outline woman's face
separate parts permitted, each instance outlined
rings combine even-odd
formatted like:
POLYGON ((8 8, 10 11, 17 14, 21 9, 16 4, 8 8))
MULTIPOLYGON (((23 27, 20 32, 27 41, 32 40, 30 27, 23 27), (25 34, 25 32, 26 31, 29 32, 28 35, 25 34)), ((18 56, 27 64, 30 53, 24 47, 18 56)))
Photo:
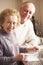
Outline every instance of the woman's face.
POLYGON ((7 32, 5 33, 12 33, 14 30, 17 24, 18 19, 17 16, 11 15, 13 16, 6 16, 3 24, 2 25, 3 29, 7 32))

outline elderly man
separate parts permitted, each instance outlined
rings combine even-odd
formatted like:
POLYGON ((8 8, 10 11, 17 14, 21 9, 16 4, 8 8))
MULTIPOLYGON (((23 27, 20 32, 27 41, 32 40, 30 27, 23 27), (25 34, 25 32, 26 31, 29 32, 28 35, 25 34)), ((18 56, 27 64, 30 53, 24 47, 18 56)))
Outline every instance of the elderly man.
POLYGON ((19 43, 21 45, 27 45, 27 43, 29 47, 31 45, 32 46, 36 46, 40 43, 40 39, 36 36, 34 30, 33 25, 30 19, 31 19, 31 18, 35 12, 35 7, 33 3, 31 3, 25 2, 25 4, 24 2, 20 8, 20 11, 19 12, 21 17, 21 21, 19 26, 17 27, 15 31, 16 31, 16 35, 19 43))
MULTIPOLYGON (((33 51, 37 51, 38 50, 38 46, 40 43, 40 38, 37 36, 35 34, 32 22, 31 23, 31 18, 35 12, 35 7, 33 3, 25 2, 21 5, 19 12, 21 17, 20 25, 15 29, 17 39, 19 43, 19 45, 23 46, 24 47, 25 46, 29 48, 27 50, 28 52, 33 51)), ((25 65, 29 65, 28 61, 27 63, 24 62, 25 65)), ((38 64, 39 65, 36 61, 35 65, 38 64)), ((23 50, 22 51, 23 53, 23 50)), ((35 55, 34 54, 34 56, 35 56, 35 55)))

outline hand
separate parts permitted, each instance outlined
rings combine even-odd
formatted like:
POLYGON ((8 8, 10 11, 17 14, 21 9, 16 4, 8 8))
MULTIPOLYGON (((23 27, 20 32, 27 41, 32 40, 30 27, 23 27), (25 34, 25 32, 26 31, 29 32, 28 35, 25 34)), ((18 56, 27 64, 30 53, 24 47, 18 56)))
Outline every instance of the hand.
POLYGON ((33 48, 35 51, 40 50, 36 47, 33 47, 33 48))
POLYGON ((22 53, 19 54, 15 56, 13 56, 13 60, 16 61, 22 61, 26 58, 24 54, 22 53))
POLYGON ((26 48, 27 52, 36 51, 39 49, 36 47, 32 47, 34 48, 26 48))

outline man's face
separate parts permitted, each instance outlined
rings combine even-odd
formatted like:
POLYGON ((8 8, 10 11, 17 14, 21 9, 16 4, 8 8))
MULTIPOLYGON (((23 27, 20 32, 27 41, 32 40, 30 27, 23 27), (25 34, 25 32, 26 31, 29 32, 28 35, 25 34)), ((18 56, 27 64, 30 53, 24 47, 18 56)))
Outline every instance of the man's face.
POLYGON ((6 32, 7 33, 12 33, 14 30, 17 23, 17 16, 6 16, 3 24, 2 23, 3 28, 6 32))
POLYGON ((32 7, 31 7, 27 4, 23 6, 20 11, 20 15, 22 20, 25 21, 31 18, 33 14, 32 9, 32 7))

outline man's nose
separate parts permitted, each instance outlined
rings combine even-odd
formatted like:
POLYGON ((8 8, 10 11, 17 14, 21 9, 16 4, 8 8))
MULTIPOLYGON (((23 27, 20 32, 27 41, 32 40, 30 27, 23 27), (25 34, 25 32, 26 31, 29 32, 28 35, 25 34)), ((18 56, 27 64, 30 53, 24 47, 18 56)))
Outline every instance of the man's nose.
POLYGON ((10 25, 11 28, 14 26, 12 22, 10 25))
POLYGON ((27 12, 27 16, 30 16, 29 12, 27 12))

